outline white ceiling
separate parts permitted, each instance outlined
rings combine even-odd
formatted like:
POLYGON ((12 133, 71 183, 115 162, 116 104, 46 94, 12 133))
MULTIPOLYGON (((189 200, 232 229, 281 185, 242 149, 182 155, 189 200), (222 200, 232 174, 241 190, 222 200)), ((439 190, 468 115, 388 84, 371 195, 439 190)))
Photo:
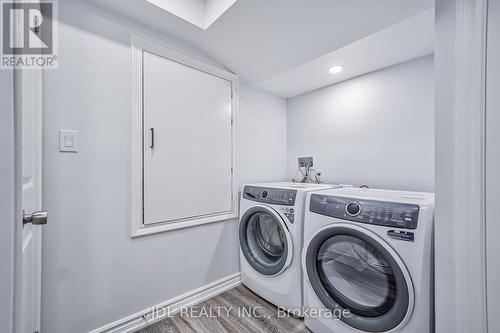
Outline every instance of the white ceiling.
MULTIPOLYGON (((200 28, 143 0, 91 0, 100 5, 195 46, 208 55, 238 75, 249 84, 273 91, 281 91, 275 81, 291 72, 297 67, 329 54, 336 50, 433 7, 434 0, 268 0, 240 0, 235 3, 206 30, 200 28)), ((287 87, 288 91, 304 91, 287 87)), ((314 74, 307 80, 314 80, 314 74)), ((318 75, 318 83, 322 79, 318 75)), ((279 93, 286 95, 290 93, 279 93)))
POLYGON ((288 98, 358 76, 410 60, 419 57, 434 53, 434 10, 430 9, 382 30, 377 32, 311 61, 298 66, 258 84, 257 87, 283 97, 288 98), (329 73, 328 69, 335 64, 343 67, 342 72, 334 74, 329 73))

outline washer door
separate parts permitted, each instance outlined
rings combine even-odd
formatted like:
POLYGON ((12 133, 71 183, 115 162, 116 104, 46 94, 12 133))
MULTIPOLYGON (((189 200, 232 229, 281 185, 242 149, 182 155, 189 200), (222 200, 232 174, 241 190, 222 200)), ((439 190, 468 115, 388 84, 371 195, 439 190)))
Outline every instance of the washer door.
POLYGON ((269 207, 259 205, 253 207, 246 211, 244 215, 240 218, 239 233, 240 247, 248 263, 258 272, 262 274, 271 276, 279 274, 285 270, 290 264, 292 255, 292 243, 289 231, 284 220, 276 211, 269 207))
POLYGON ((312 237, 305 254, 305 264, 309 281, 317 296, 326 307, 331 310, 348 309, 352 315, 340 318, 344 323, 359 330, 367 332, 382 332, 389 331, 404 323, 409 317, 413 308, 414 292, 409 273, 401 260, 391 247, 376 235, 363 228, 342 224, 338 224, 320 230, 312 237))

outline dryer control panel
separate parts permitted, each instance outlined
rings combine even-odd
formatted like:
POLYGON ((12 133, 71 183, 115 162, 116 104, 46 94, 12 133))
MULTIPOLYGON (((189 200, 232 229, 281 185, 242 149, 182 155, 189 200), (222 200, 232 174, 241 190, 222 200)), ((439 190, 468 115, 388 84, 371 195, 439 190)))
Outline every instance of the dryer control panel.
POLYGON ((295 205, 295 201, 297 192, 296 190, 280 189, 270 188, 266 188, 254 186, 245 186, 243 192, 243 198, 250 200, 264 203, 269 204, 282 205, 291 206, 295 205))
POLYGON ((420 207, 418 205, 380 201, 351 198, 329 196, 317 194, 312 194, 310 204, 310 211, 320 214, 346 220, 362 223, 385 226, 395 228, 416 229, 420 207))

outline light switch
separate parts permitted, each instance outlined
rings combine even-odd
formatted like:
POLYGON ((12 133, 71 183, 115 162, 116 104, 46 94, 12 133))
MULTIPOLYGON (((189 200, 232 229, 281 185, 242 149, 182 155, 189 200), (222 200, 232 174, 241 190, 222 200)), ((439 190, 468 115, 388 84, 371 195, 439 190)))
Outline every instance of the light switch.
POLYGON ((59 144, 59 151, 62 152, 78 152, 78 133, 76 130, 72 130, 60 129, 59 132, 60 137, 59 144))

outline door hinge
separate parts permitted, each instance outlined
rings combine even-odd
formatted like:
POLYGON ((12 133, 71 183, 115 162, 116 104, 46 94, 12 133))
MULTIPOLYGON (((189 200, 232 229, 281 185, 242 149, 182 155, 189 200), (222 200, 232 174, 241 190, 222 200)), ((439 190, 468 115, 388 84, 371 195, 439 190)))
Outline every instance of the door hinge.
POLYGON ((233 99, 233 92, 231 90, 231 99, 233 99))
POLYGON ((231 167, 231 174, 233 174, 233 167, 231 167))
POLYGON ((231 118, 230 123, 232 127, 233 124, 233 118, 231 118))

